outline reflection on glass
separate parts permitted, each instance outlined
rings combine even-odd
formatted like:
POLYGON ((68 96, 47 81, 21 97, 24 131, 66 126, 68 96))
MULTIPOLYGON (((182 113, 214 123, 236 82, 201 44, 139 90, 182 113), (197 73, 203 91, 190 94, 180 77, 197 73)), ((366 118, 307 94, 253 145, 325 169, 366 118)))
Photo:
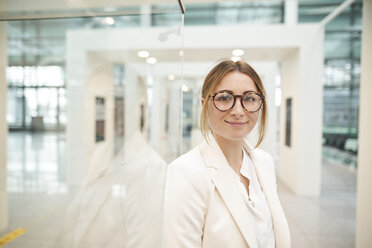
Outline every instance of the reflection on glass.
POLYGON ((46 133, 33 134, 22 132, 9 133, 8 140, 8 155, 7 164, 8 172, 7 189, 9 193, 44 193, 49 194, 67 193, 66 170, 64 162, 65 147, 64 138, 64 134, 46 133), (14 150, 18 150, 15 154, 14 150))
MULTIPOLYGON (((12 21, 8 23, 9 65, 7 69, 8 93, 8 119, 10 128, 23 130, 9 133, 9 147, 17 147, 20 155, 9 149, 8 189, 10 193, 34 194, 67 194, 76 187, 81 187, 66 216, 66 228, 58 232, 56 245, 63 247, 80 247, 85 244, 91 247, 105 247, 110 244, 118 244, 114 247, 161 247, 161 236, 162 204, 166 162, 180 155, 182 102, 181 97, 181 59, 179 55, 181 18, 179 8, 173 9, 153 8, 149 5, 146 14, 134 14, 126 16, 99 16, 80 18, 12 21), (105 99, 101 105, 98 118, 102 124, 99 130, 105 137, 96 143, 96 99, 105 99), (166 76, 170 74, 178 79, 173 89, 166 76), (148 57, 138 57, 138 51, 148 51, 148 57), (64 239, 67 231, 74 240, 64 239), (171 45, 172 49, 162 49, 171 45)), ((32 9, 25 14, 32 14, 32 9)), ((71 15, 78 13, 71 10, 71 15)), ((187 113, 188 119, 192 113, 187 113)))

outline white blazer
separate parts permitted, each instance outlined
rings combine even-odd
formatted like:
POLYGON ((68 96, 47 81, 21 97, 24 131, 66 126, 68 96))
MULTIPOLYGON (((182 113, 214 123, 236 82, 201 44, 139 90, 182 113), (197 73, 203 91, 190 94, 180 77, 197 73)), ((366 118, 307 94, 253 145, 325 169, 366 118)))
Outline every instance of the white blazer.
MULTIPOLYGON (((254 217, 248 208, 231 172, 227 161, 212 134, 211 134, 209 144, 205 141, 201 144, 172 162, 167 169, 164 204, 164 248, 258 248, 256 237, 254 233, 254 217)), ((290 248, 290 237, 288 225, 277 194, 277 187, 273 159, 269 154, 259 149, 251 149, 246 142, 244 148, 250 156, 254 165, 257 176, 271 212, 276 245, 276 248, 290 248)))

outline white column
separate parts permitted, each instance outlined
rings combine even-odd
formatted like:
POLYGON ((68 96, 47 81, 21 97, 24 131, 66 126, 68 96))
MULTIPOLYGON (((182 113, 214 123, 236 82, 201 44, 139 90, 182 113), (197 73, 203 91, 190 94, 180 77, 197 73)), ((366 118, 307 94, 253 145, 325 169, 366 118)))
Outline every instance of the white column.
POLYGON ((87 53, 80 45, 72 40, 68 42, 69 51, 81 50, 85 52, 68 53, 66 66, 67 68, 67 92, 68 106, 67 139, 66 147, 67 155, 68 182, 74 186, 81 186, 83 182, 93 181, 98 174, 110 165, 114 154, 114 92, 113 65, 106 56, 101 56, 92 51, 87 53), (104 141, 96 142, 95 138, 96 120, 96 97, 104 98, 104 141))
POLYGON ((140 10, 140 25, 143 27, 150 27, 151 25, 151 17, 152 19, 151 12, 151 5, 141 5, 140 10))
POLYGON ((153 147, 161 156, 166 157, 166 152, 166 147, 164 143, 166 143, 165 136, 165 121, 166 101, 165 82, 159 78, 155 78, 153 86, 153 98, 151 118, 151 143, 153 147))
MULTIPOLYGON (((182 102, 182 86, 181 81, 173 81, 169 87, 169 125, 168 136, 169 152, 166 158, 168 160, 172 160, 181 155, 180 144, 181 140, 181 134, 182 126, 181 128, 182 121, 181 123, 182 114, 180 110, 182 102)), ((169 162, 171 161, 166 161, 169 162)))
POLYGON ((282 92, 280 134, 280 156, 279 177, 286 185, 296 193, 300 195, 319 196, 321 187, 322 121, 322 89, 323 87, 321 82, 323 70, 323 42, 324 32, 323 28, 319 27, 298 50, 288 57, 282 62, 282 92), (291 120, 291 133, 290 146, 285 145, 286 119, 286 103, 287 99, 292 99, 291 120))
POLYGON ((84 178, 85 152, 86 145, 84 142, 84 117, 86 93, 84 89, 86 70, 86 57, 85 50, 81 48, 85 46, 82 40, 80 45, 76 40, 71 38, 68 30, 66 40, 66 48, 67 52, 66 57, 66 88, 67 112, 66 135, 66 156, 67 176, 67 180, 70 185, 79 186, 82 184, 84 178))
POLYGON ((297 24, 298 20, 298 1, 296 0, 286 0, 285 2, 284 0, 285 8, 284 6, 285 12, 284 10, 285 20, 285 24, 290 25, 292 25, 297 24))
POLYGON ((371 147, 372 133, 371 129, 372 123, 371 104, 372 106, 372 70, 371 72, 372 64, 372 1, 368 0, 363 2, 363 23, 362 41, 361 56, 361 71, 360 94, 359 125, 359 140, 358 163, 357 198, 356 232, 356 248, 361 248, 370 247, 372 243, 372 237, 371 233, 372 227, 372 202, 371 198, 372 194, 372 182, 371 178, 372 172, 372 158, 371 147))
MULTIPOLYGON (((140 106, 142 103, 146 110, 147 106, 147 102, 145 97, 140 97, 139 94, 140 93, 138 89, 139 85, 138 75, 136 71, 132 67, 130 64, 125 64, 125 83, 124 96, 125 94, 124 101, 125 106, 124 121, 124 126, 125 130, 124 135, 126 141, 130 140, 132 136, 135 132, 139 130, 140 124, 140 106)), ((143 90, 146 91, 145 87, 143 90)))
POLYGON ((85 157, 84 172, 85 170, 84 177, 85 182, 96 180, 100 175, 100 172, 113 165, 112 164, 114 153, 114 76, 113 63, 110 62, 108 57, 94 52, 87 52, 86 60, 87 58, 87 75, 85 81, 85 99, 84 103, 85 107, 83 124, 84 128, 83 138, 85 146, 84 157, 85 157), (98 97, 104 99, 104 140, 102 141, 96 142, 95 136, 96 132, 96 98, 98 97))
MULTIPOLYGON (((5 71, 7 63, 7 22, 0 22, 0 87, 0 232, 6 228, 8 224, 8 209, 7 186, 7 146, 6 148, 7 140, 7 133, 8 131, 6 118, 7 88, 7 84, 5 75, 5 71)), ((0 12, 6 12, 5 1, 0 1, 0 12)))

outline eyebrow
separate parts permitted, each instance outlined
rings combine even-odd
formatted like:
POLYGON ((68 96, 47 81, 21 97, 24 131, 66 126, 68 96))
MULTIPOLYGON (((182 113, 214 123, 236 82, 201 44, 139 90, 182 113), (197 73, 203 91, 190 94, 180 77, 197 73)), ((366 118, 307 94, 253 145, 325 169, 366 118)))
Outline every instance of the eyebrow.
MULTIPOLYGON (((222 90, 215 92, 217 93, 226 92, 230 93, 234 95, 234 92, 230 90, 222 90)), ((243 95, 250 92, 257 94, 261 94, 257 92, 252 90, 249 90, 244 92, 240 95, 243 95)))

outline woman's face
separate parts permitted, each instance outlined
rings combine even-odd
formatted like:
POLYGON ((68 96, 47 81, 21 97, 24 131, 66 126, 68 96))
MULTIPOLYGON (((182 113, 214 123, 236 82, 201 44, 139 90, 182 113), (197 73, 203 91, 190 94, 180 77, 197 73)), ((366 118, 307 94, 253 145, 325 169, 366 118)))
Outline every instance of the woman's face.
MULTIPOLYGON (((212 97, 208 102, 208 118, 209 124, 216 139, 220 138, 237 141, 242 141, 253 129, 257 121, 260 111, 254 112, 252 113, 245 110, 241 104, 240 98, 238 97, 233 108, 224 112, 220 111, 214 106, 212 97)), ((251 78, 245 74, 238 72, 233 72, 228 74, 224 77, 216 88, 212 94, 225 90, 231 91, 235 95, 242 95, 244 92, 251 91, 258 93, 257 87, 251 78)))

